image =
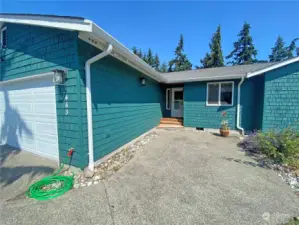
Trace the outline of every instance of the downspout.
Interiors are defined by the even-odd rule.
[[[92,109],[92,105],[91,84],[91,79],[90,68],[91,64],[101,59],[110,54],[113,48],[113,47],[110,43],[107,49],[107,50],[102,52],[86,61],[85,65],[86,83],[86,89],[87,113],[88,133],[88,147],[89,161],[88,168],[92,175],[90,176],[93,176],[94,168],[94,161],[93,140],[93,128]]]
[[[238,91],[237,106],[237,129],[239,129],[240,130],[242,135],[244,135],[244,130],[240,125],[240,108],[241,92],[241,86],[244,81],[245,77],[243,76],[238,84]]]

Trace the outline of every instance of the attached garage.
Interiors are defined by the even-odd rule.
[[[7,144],[22,150],[29,151],[35,154],[58,161],[59,157],[58,142],[56,109],[55,92],[55,87],[53,84],[53,75],[50,73],[43,76],[36,76],[8,81],[0,83],[0,129],[1,127],[0,139],[3,144]]]

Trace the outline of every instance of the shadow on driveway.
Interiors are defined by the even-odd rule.
[[[45,159],[35,155],[28,152],[17,150],[9,146],[5,145],[6,146],[0,146],[0,197],[1,201],[6,200],[13,198],[26,191],[30,184],[39,179],[45,176],[52,174],[57,167],[57,163],[50,160]]]

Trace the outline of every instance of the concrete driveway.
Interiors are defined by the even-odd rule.
[[[185,131],[172,131],[158,130],[159,136],[150,143],[127,164],[109,179],[88,188],[73,190],[61,197],[47,202],[39,202],[28,199],[17,199],[0,204],[1,224],[111,224],[115,225],[124,224],[229,224],[242,225],[279,224],[291,217],[299,215],[299,199],[292,191],[273,171],[256,166],[255,162],[238,150],[236,146],[238,139],[233,137],[225,139],[205,132]]]
[[[0,148],[0,201],[12,200],[12,199],[21,197],[27,189],[30,184],[39,179],[54,172],[58,165],[58,164],[50,160],[45,159],[37,156],[28,152],[22,151],[17,150],[11,147],[2,145]]]

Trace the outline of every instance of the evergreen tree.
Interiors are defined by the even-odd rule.
[[[167,72],[167,65],[164,61],[164,64],[163,62],[160,68],[160,72],[164,73]]]
[[[175,58],[169,62],[169,68],[168,70],[169,72],[174,71],[181,71],[188,70],[192,69],[192,65],[190,61],[188,59],[186,55],[186,54],[182,53],[184,52],[184,43],[183,36],[181,33],[180,38],[178,45],[175,50]]]
[[[223,57],[221,45],[221,28],[219,24],[215,33],[214,33],[210,44],[209,45],[210,49],[210,53],[206,53],[206,56],[201,61],[202,64],[204,68],[219,67],[224,66],[224,62]]]
[[[158,54],[156,52],[154,59],[153,66],[158,72],[160,69],[160,60]]]
[[[143,58],[143,54],[141,49],[140,48],[138,52],[137,50],[137,55],[140,56],[138,57],[142,59]]]
[[[152,67],[154,67],[154,59],[153,54],[151,49],[149,47],[147,57],[147,63]]]
[[[202,65],[202,68],[208,68],[212,67],[210,62],[212,61],[211,59],[211,55],[208,53],[206,53],[205,57],[202,59],[200,61]],[[196,69],[197,69],[201,68],[197,66]]]
[[[138,51],[136,47],[134,46],[132,49],[133,53],[136,55],[138,55]]]
[[[296,46],[296,42],[297,40],[298,42],[299,38],[296,38],[291,42],[290,47],[289,45],[286,49],[287,53],[287,58],[289,59],[294,57],[293,52],[296,51],[296,55],[299,56],[299,46],[297,49]]]
[[[249,64],[254,63],[255,57],[256,59],[257,51],[253,43],[252,37],[250,35],[250,30],[251,26],[247,23],[245,22],[242,29],[238,35],[239,37],[238,41],[234,42],[234,50],[225,58],[233,58],[233,61],[229,62],[235,65]]]
[[[288,52],[287,48],[285,48],[284,43],[284,42],[281,36],[278,36],[277,40],[276,41],[275,45],[272,49],[272,52],[270,56],[269,54],[269,58],[270,62],[277,62],[282,61],[288,58],[289,53]]]
[[[147,64],[148,62],[148,58],[146,53],[145,52],[142,54],[142,58]]]

